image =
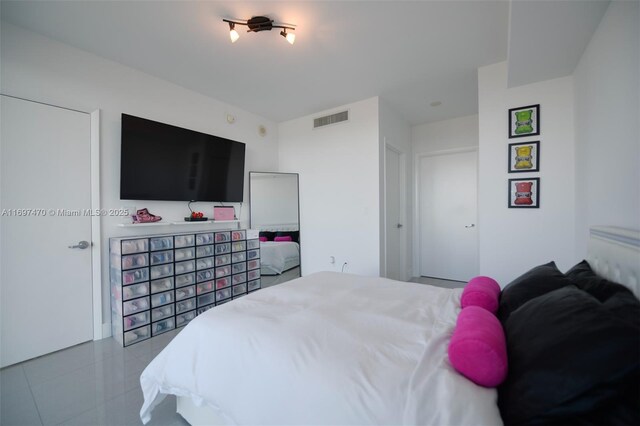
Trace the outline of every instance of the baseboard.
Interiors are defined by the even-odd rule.
[[[93,340],[97,340],[107,338],[112,336],[111,325],[111,323],[103,323],[102,326],[102,336]]]

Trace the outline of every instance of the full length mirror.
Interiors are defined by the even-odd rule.
[[[301,276],[300,261],[300,244],[298,174],[294,173],[260,172],[249,172],[250,196],[250,227],[260,231],[261,265],[261,287],[267,287],[287,281]]]

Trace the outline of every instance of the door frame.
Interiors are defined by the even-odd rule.
[[[102,317],[102,259],[101,216],[95,215],[91,215],[92,266],[93,320],[93,340],[101,340],[106,335],[110,335],[110,322],[103,326]],[[100,184],[100,110],[97,109],[89,113],[91,122],[90,127],[91,134],[90,141],[91,146],[90,151],[91,208],[93,212],[101,210]]]
[[[413,263],[413,276],[417,277],[421,277],[421,263],[422,249],[421,232],[422,228],[420,215],[421,169],[420,163],[423,158],[457,154],[470,152],[474,152],[478,153],[479,150],[477,146],[465,147],[431,152],[427,152],[416,154],[414,158],[414,207],[413,212],[414,216],[413,249],[414,256]],[[478,184],[478,180],[476,175],[476,187]],[[476,197],[476,207],[478,204],[478,200]],[[476,244],[476,251],[479,249]]]
[[[384,239],[383,250],[383,268],[382,275],[387,278],[387,245],[388,241],[387,234],[388,217],[386,212],[387,202],[387,149],[388,149],[398,154],[399,164],[399,217],[403,223],[403,227],[400,230],[400,279],[404,281],[408,280],[407,273],[406,257],[407,225],[407,211],[406,207],[407,197],[406,190],[401,190],[406,187],[406,155],[402,150],[388,142],[386,137],[384,137],[384,150],[383,167],[384,165],[383,204],[384,207],[383,212],[384,217],[383,224],[383,235]]]

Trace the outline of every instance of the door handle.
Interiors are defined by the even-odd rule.
[[[84,249],[88,248],[91,244],[89,242],[85,241],[80,241],[78,244],[74,245],[68,246],[68,248],[74,249],[76,248],[80,249]]]
[[[396,226],[398,229],[403,227],[403,225],[401,224],[397,224]]]
[[[469,225],[465,225],[465,228],[471,228],[475,227],[475,224],[471,224]]]

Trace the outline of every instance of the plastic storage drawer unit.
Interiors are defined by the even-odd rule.
[[[110,238],[109,242],[112,336],[123,346],[134,344],[185,325],[198,315],[213,307],[230,301],[260,288],[260,256],[257,230],[222,230],[218,231]]]

